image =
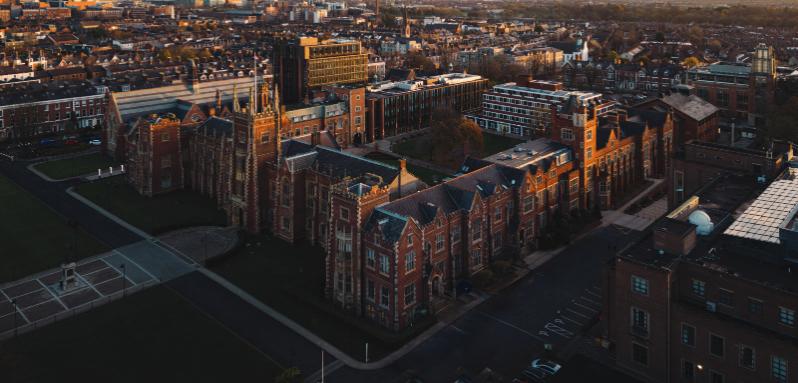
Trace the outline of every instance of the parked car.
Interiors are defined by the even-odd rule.
[[[536,359],[531,362],[530,367],[538,370],[542,371],[548,375],[553,375],[557,373],[561,369],[561,365],[551,360],[545,359],[539,358],[541,359]]]
[[[102,141],[99,139],[93,139],[89,141],[90,146],[91,145],[98,146],[102,144]]]
[[[68,146],[77,145],[79,144],[79,141],[75,139],[68,139],[63,143]]]
[[[39,142],[39,146],[46,147],[57,146],[59,143],[59,141],[54,139],[41,139]]]

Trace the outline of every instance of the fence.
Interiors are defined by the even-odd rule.
[[[132,294],[149,287],[156,282],[151,280],[141,284],[138,284],[112,294],[75,307],[71,309],[20,326],[15,329],[8,330],[4,332],[0,333],[0,341],[9,339],[19,334],[23,334],[51,324],[91,310],[95,308],[119,299],[128,294]],[[13,315],[19,315],[17,310]]]

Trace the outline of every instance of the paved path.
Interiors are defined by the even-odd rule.
[[[233,250],[239,242],[238,232],[238,228],[234,227],[205,226],[182,229],[159,235],[158,241],[192,258],[194,262],[202,264],[208,259],[220,255],[225,254]]]

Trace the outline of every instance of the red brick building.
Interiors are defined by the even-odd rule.
[[[798,210],[798,185],[794,179],[778,179],[765,190],[750,176],[725,173],[660,221],[639,241],[620,253],[608,267],[605,282],[605,333],[618,366],[647,382],[795,382],[798,378],[798,331],[795,314],[798,309],[798,281],[790,270],[795,264],[795,215]],[[766,211],[772,219],[762,219],[762,211]],[[760,196],[751,200],[751,194],[762,192]],[[739,213],[748,203],[752,206]]]
[[[141,195],[151,196],[183,188],[183,167],[181,161],[181,121],[171,113],[161,116],[156,114],[141,119],[127,135],[126,140],[128,145],[127,154],[127,177]]]

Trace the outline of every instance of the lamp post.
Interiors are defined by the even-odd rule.
[[[18,331],[17,319],[18,313],[18,308],[16,299],[12,299],[11,302],[13,306],[14,310],[13,313],[14,331],[14,335],[16,338]]]
[[[126,297],[126,267],[124,263],[123,262],[120,266],[121,270],[122,268],[123,276],[122,282],[123,286],[123,297]]]

